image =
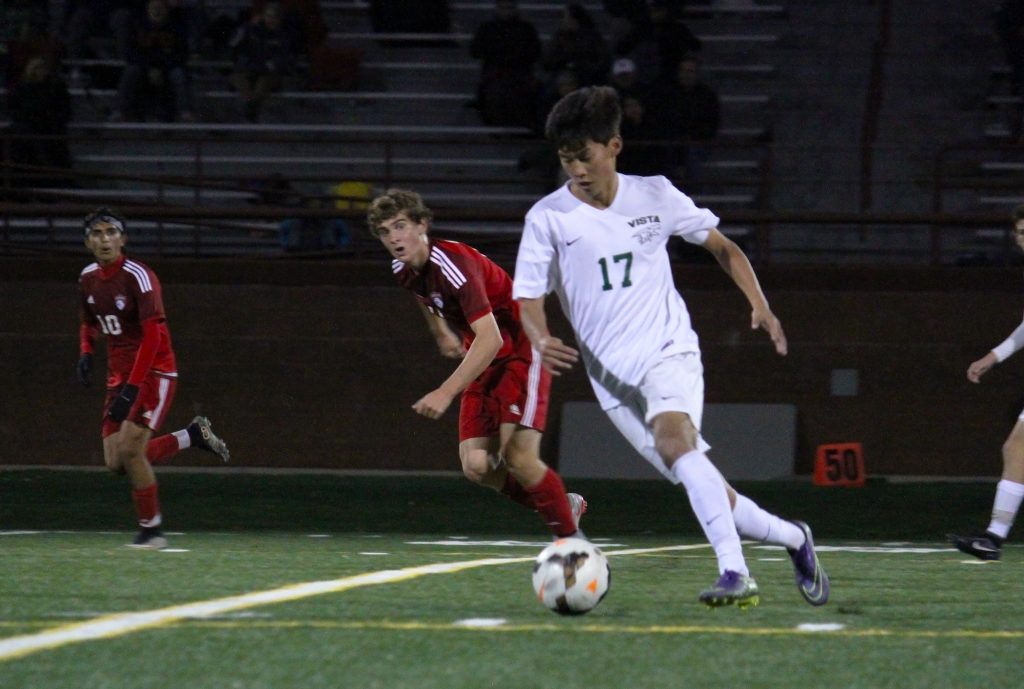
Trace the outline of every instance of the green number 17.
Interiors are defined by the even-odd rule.
[[[612,256],[613,263],[618,263],[625,260],[625,266],[623,278],[621,285],[623,288],[631,286],[630,273],[633,257],[632,252],[625,253]],[[609,278],[609,273],[607,259],[603,257],[598,262],[601,268],[603,280],[602,291],[610,291],[613,287]]]

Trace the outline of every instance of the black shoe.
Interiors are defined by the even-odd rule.
[[[986,561],[998,561],[1001,556],[1001,545],[1004,540],[987,531],[981,535],[961,536],[953,534],[948,535],[949,542],[960,551]]]
[[[227,463],[231,456],[225,442],[212,432],[212,425],[208,418],[201,416],[196,416],[189,425],[187,429],[193,446],[221,456],[222,461]]]
[[[129,548],[159,550],[167,547],[168,542],[159,527],[142,527],[131,544],[127,544]]]

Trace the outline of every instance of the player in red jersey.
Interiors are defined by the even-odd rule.
[[[105,207],[88,215],[84,222],[85,244],[97,260],[82,271],[79,279],[81,298],[80,355],[76,373],[84,386],[90,385],[95,340],[101,331],[107,338],[108,368],[102,432],[105,464],[111,471],[127,474],[131,482],[140,530],[131,546],[158,550],[168,544],[160,528],[162,522],[156,481],[152,465],[166,461],[182,449],[195,446],[217,454],[226,462],[230,457],[225,443],[213,433],[208,419],[199,415],[184,429],[152,439],[152,434],[164,421],[173,400],[177,379],[176,365],[162,300],[162,289],[155,273],[142,263],[127,258],[123,252],[126,240],[124,219]]]
[[[431,238],[427,233],[433,215],[417,193],[393,188],[370,203],[367,224],[393,257],[392,268],[401,286],[413,292],[442,355],[461,362],[442,384],[411,405],[415,412],[433,420],[440,418],[460,393],[459,451],[463,472],[470,480],[501,492],[513,500],[538,511],[556,537],[579,535],[578,522],[587,502],[578,494],[567,494],[560,476],[540,459],[539,448],[545,424],[551,379],[522,329],[517,302],[511,296],[512,280],[504,270],[472,247],[462,243]]]

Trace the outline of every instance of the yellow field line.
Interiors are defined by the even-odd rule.
[[[170,623],[178,627],[192,627],[218,629],[301,629],[462,632],[547,632],[556,631],[561,634],[572,633],[654,635],[695,635],[800,636],[817,633],[848,638],[857,637],[986,639],[1024,639],[1024,630],[943,630],[842,629],[818,632],[791,627],[760,628],[689,625],[656,625],[650,626],[591,624],[576,622],[569,626],[551,623],[509,624],[474,626],[455,623],[442,623],[378,621],[347,622],[336,620],[209,620],[188,619]],[[51,625],[50,621],[33,620],[18,622],[0,622],[0,627],[43,627]]]
[[[69,644],[121,636],[138,631],[172,624],[188,618],[201,618],[244,609],[290,601],[367,586],[399,582],[432,574],[453,573],[469,569],[533,561],[534,556],[506,558],[489,558],[451,563],[425,565],[397,570],[386,570],[337,579],[296,584],[269,590],[139,612],[106,615],[85,622],[63,625],[42,632],[0,639],[0,662],[22,657],[44,650],[58,648]],[[703,545],[695,545],[613,551],[607,555],[627,555],[708,547]]]
[[[804,630],[794,627],[741,627],[682,625],[655,625],[649,626],[593,624],[576,623],[569,625],[547,623],[474,626],[455,623],[441,623],[376,621],[350,622],[334,620],[207,620],[189,620],[186,625],[215,628],[302,628],[352,630],[370,629],[390,631],[463,631],[486,632],[518,632],[603,633],[647,635],[664,634],[703,634],[769,636],[799,636],[813,634],[848,637],[963,638],[982,639],[1024,639],[1024,630],[955,630],[935,631],[931,630],[845,629],[823,632]]]

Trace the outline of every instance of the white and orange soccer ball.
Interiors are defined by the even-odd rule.
[[[532,583],[538,599],[550,610],[563,615],[581,615],[595,608],[607,594],[610,583],[610,570],[606,556],[591,542],[578,538],[561,538],[547,546],[537,557],[533,568]]]

